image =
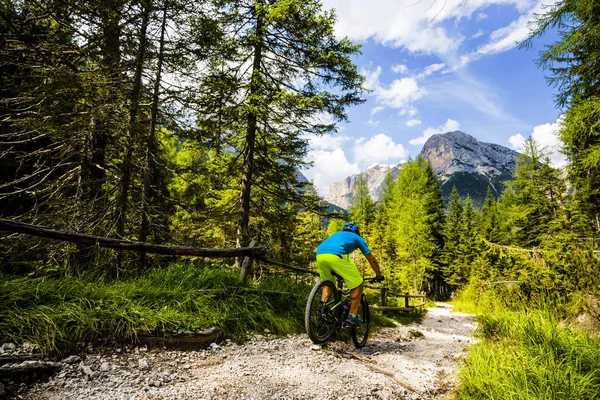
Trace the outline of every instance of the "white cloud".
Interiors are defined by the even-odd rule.
[[[469,40],[479,39],[477,38],[484,36],[484,31],[480,29],[476,33],[469,37]]]
[[[531,23],[535,22],[536,16],[544,12],[544,5],[541,3],[549,0],[537,0],[534,4],[527,9],[527,11],[509,24],[494,31],[490,34],[488,42],[479,47],[475,50],[460,57],[460,61],[456,68],[467,64],[484,56],[501,53],[512,49],[529,37]]]
[[[482,11],[492,4],[503,5],[512,5],[521,13],[529,9],[534,0],[481,0],[459,1],[437,1],[429,2],[421,1],[409,2],[394,0],[377,0],[373,2],[362,0],[323,0],[324,8],[335,8],[337,16],[336,33],[341,37],[348,36],[351,40],[365,41],[372,38],[379,43],[394,47],[402,47],[413,53],[419,53],[443,55],[456,51],[464,39],[459,33],[451,32],[447,20],[459,21],[463,18],[470,19],[483,16]]]
[[[376,106],[371,110],[370,115],[373,116],[381,111],[382,111],[386,108],[382,106]]]
[[[432,64],[425,68],[421,73],[416,76],[417,79],[423,79],[428,76],[429,76],[445,67],[445,63],[438,63],[436,64]]]
[[[411,127],[419,125],[423,122],[422,121],[417,119],[411,119],[407,121],[406,121],[405,125],[409,127]]]
[[[356,163],[350,163],[347,159],[343,150],[338,148],[332,151],[316,150],[310,151],[307,156],[307,160],[313,162],[313,166],[302,173],[310,180],[312,180],[320,195],[325,196],[328,194],[330,185],[343,179],[351,175],[360,173],[360,169]]]
[[[405,77],[393,80],[389,85],[385,85],[380,82],[379,78],[381,71],[381,67],[377,66],[376,70],[368,71],[361,71],[365,77],[371,91],[371,95],[374,96],[378,105],[371,110],[371,116],[387,108],[400,109],[402,113],[410,113],[414,109],[416,114],[416,110],[411,103],[423,97],[427,93],[424,89],[420,87],[417,81],[417,77]]]
[[[422,88],[419,87],[416,79],[409,77],[394,80],[388,87],[381,87],[374,92],[376,100],[380,103],[388,107],[398,109],[402,109],[407,107],[414,101],[419,99],[425,95],[426,91]]]
[[[381,66],[377,66],[375,70],[361,70],[361,74],[365,77],[364,87],[369,90],[375,90],[379,85],[379,77],[381,73]]]
[[[339,136],[327,135],[319,136],[312,134],[306,134],[304,137],[308,140],[310,148],[316,150],[334,150],[340,148],[343,143],[351,139],[350,137],[346,136]]]
[[[487,14],[483,12],[478,12],[476,16],[476,21],[482,21],[488,18],[488,16]]]
[[[519,133],[517,134],[509,137],[509,143],[511,144],[511,148],[518,151],[522,151],[523,147],[525,143],[526,139],[522,134]]]
[[[412,145],[424,144],[429,138],[435,134],[440,134],[454,131],[459,130],[460,124],[456,121],[451,119],[447,119],[446,123],[436,128],[430,127],[424,131],[422,136],[413,139],[408,142]]]
[[[560,152],[563,144],[559,138],[558,134],[562,126],[563,116],[561,116],[553,123],[548,123],[536,126],[533,128],[533,132],[529,135],[537,144],[540,150],[548,155],[551,165],[558,168],[563,167],[567,164],[567,159],[565,155]],[[524,136],[519,133],[508,138],[513,149],[522,152],[526,140]]]
[[[398,73],[403,74],[409,71],[406,65],[402,64],[396,64],[392,66],[391,69],[394,73]]]
[[[380,123],[380,121],[378,120],[369,119],[367,122],[367,124],[374,126],[378,126]]]
[[[396,144],[391,137],[384,134],[378,134],[368,140],[361,138],[355,142],[355,147],[354,151],[355,155],[354,160],[358,163],[371,163],[381,164],[386,161],[390,161],[398,163],[404,160],[408,157],[408,152],[402,144]]]

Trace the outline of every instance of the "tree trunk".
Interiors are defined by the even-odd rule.
[[[121,168],[121,180],[117,197],[116,212],[116,230],[117,234],[120,238],[124,238],[125,228],[125,221],[127,209],[128,194],[131,180],[132,166],[133,148],[136,136],[136,125],[142,82],[142,73],[143,65],[146,49],[146,35],[150,11],[150,5],[149,1],[143,1],[143,10],[142,23],[140,31],[140,40],[138,52],[136,59],[136,68],[134,76],[132,92],[130,101],[129,118],[125,148],[125,151]],[[117,260],[117,267],[115,279],[117,278],[122,261],[120,254]]]
[[[155,158],[157,155],[156,130],[160,85],[164,58],[165,36],[168,6],[168,1],[165,0],[164,5],[162,18],[157,70],[153,91],[153,96],[151,114],[151,125],[147,140],[145,167],[143,174],[143,181],[141,197],[141,225],[140,229],[139,240],[143,242],[147,241],[150,229],[150,205],[153,198],[153,191],[152,184],[156,182],[156,177],[158,173],[158,167]],[[139,259],[139,268],[145,268],[146,264],[146,253],[142,252]]]
[[[259,82],[261,73],[260,69],[260,65],[262,57],[263,23],[262,10],[257,10],[256,35],[254,46],[253,68],[251,78],[249,98],[250,96],[250,109],[247,120],[247,127],[245,144],[243,152],[243,172],[240,196],[240,203],[238,217],[237,247],[243,247],[249,242],[249,221],[252,178],[254,162],[254,154],[257,126],[257,109],[259,102],[257,98],[259,90]],[[241,259],[237,259],[238,265],[241,263]]]

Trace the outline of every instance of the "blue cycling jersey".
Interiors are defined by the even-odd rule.
[[[367,245],[366,241],[358,235],[352,232],[345,231],[341,231],[335,233],[321,243],[317,248],[316,255],[325,254],[345,255],[351,253],[358,248],[365,256],[371,253],[371,251]]]

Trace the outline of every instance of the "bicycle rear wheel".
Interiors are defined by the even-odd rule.
[[[326,280],[322,280],[314,286],[308,298],[305,311],[305,324],[307,333],[309,337],[314,343],[319,344],[326,342],[332,334],[335,329],[342,308],[340,304],[340,294],[333,282]],[[329,295],[326,302],[322,305],[321,301],[324,290],[328,291]]]
[[[358,348],[361,348],[365,346],[367,342],[370,328],[370,313],[368,303],[364,296],[362,296],[358,311],[357,316],[362,323],[363,324],[359,327],[352,325],[351,330],[351,334],[354,345]]]

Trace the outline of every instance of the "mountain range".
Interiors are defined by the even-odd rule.
[[[462,198],[469,195],[476,207],[481,206],[487,194],[488,187],[492,189],[493,194],[497,197],[502,193],[505,187],[503,183],[511,178],[519,153],[511,149],[497,144],[482,142],[461,131],[455,131],[431,136],[425,144],[420,154],[430,162],[439,180],[444,201],[448,200],[452,189],[455,185]],[[385,166],[376,166],[368,169],[359,174],[350,176],[342,181],[332,184],[328,194],[323,200],[347,210],[351,207],[359,176],[364,175],[371,196],[375,201],[379,200],[385,181],[385,177],[390,172],[395,178],[402,168],[402,164],[393,167]]]

